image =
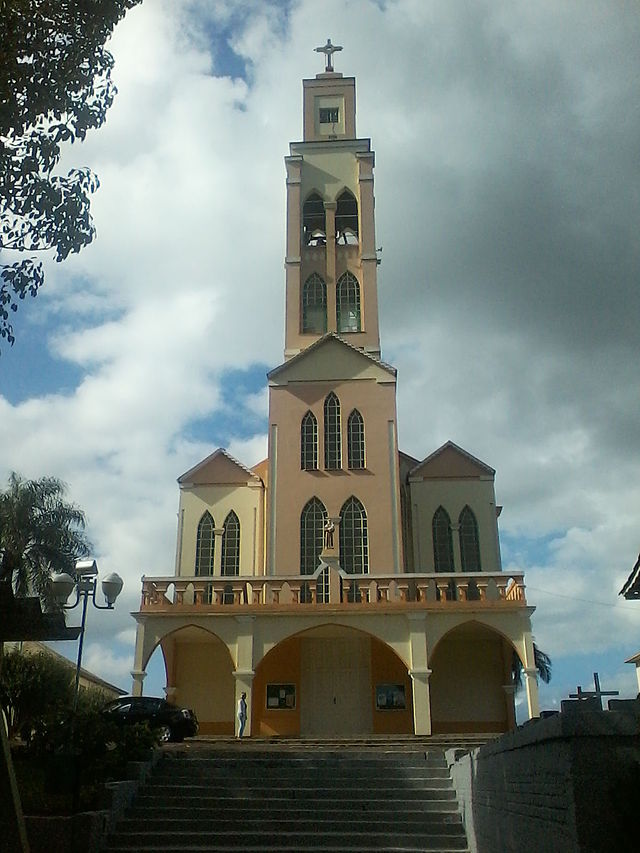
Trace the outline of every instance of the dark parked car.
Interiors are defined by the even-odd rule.
[[[129,697],[120,698],[111,702],[104,708],[102,713],[115,722],[121,724],[131,724],[145,722],[158,732],[161,742],[180,741],[187,737],[196,735],[199,727],[197,718],[192,709],[178,707],[161,698],[149,697]]]

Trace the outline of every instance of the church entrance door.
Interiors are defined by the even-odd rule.
[[[338,636],[303,637],[301,647],[301,734],[306,736],[335,737],[370,733],[372,729],[371,668],[371,646],[369,637]]]

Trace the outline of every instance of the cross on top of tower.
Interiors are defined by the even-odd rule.
[[[341,51],[344,47],[333,45],[330,38],[328,37],[326,45],[315,48],[315,52],[324,53],[326,57],[326,61],[325,72],[334,72],[332,58],[333,53]]]

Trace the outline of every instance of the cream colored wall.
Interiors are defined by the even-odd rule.
[[[292,156],[286,158],[287,172],[287,232],[285,354],[287,358],[314,342],[320,335],[301,332],[301,285],[314,272],[322,276],[327,286],[327,331],[336,331],[335,289],[338,276],[348,269],[357,277],[360,285],[361,313],[361,332],[344,334],[354,345],[380,353],[377,293],[377,261],[375,251],[375,235],[373,189],[373,156],[367,139],[352,141],[339,141],[330,146],[311,143],[291,144]],[[327,247],[303,247],[300,240],[302,204],[311,191],[319,191],[327,205],[335,204],[337,197],[346,187],[357,198],[359,214],[359,244],[352,246],[336,246],[331,225],[334,221],[334,210],[327,210]]]
[[[266,568],[269,574],[298,574],[300,562],[300,514],[305,505],[314,495],[323,502],[329,515],[337,517],[344,502],[353,494],[364,505],[368,518],[369,564],[371,574],[393,572],[395,563],[393,526],[394,514],[393,498],[397,491],[398,521],[398,536],[401,537],[399,513],[399,491],[391,485],[397,482],[397,450],[394,433],[393,444],[390,448],[389,423],[395,430],[395,384],[380,384],[372,380],[291,383],[284,387],[270,388],[270,436],[273,426],[277,426],[277,473],[275,499],[272,490],[268,500],[275,501],[276,527],[275,549],[268,548],[268,553],[274,553],[275,564]],[[324,471],[324,400],[331,390],[340,399],[342,434],[342,470]],[[359,410],[365,424],[366,470],[350,471],[347,467],[347,419],[354,407]],[[319,471],[300,471],[300,424],[308,409],[313,412],[318,422],[319,446]]]
[[[455,634],[444,638],[430,661],[432,672],[430,679],[431,711],[434,729],[438,729],[438,723],[475,722],[500,724],[495,728],[505,728],[507,720],[506,695],[503,686],[506,682],[502,648],[502,638],[479,627],[462,634]]]
[[[350,610],[337,612],[328,606],[310,611],[300,608],[270,612],[252,612],[250,626],[253,642],[251,665],[255,668],[267,653],[283,641],[301,632],[328,624],[345,626],[362,631],[385,642],[411,670],[413,664],[411,653],[411,616],[417,610],[365,611]],[[530,616],[535,608],[476,608],[465,606],[464,612],[449,606],[441,612],[430,610],[425,612],[425,633],[429,662],[439,643],[450,631],[471,622],[503,636],[514,646],[523,659],[525,639],[531,630]],[[214,634],[228,647],[233,667],[238,666],[238,633],[246,628],[246,624],[239,622],[236,608],[228,608],[236,612],[207,614],[203,607],[202,612],[192,609],[180,615],[156,613],[135,614],[139,627],[139,665],[145,667],[154,650],[163,638],[183,627],[198,627]]]
[[[204,642],[177,642],[175,648],[175,693],[172,702],[191,708],[195,711],[202,728],[207,723],[233,722],[234,708],[234,680],[232,673],[231,658],[225,645],[214,637]]]
[[[477,519],[479,536],[481,567],[484,572],[499,572],[501,568],[498,546],[495,495],[493,481],[489,479],[466,479],[462,480],[440,479],[428,479],[423,481],[410,483],[411,509],[413,533],[414,570],[420,572],[434,572],[432,524],[433,515],[441,504],[450,516],[452,526],[457,525],[460,513],[466,504],[472,509]],[[459,550],[456,546],[457,531],[453,531],[454,547],[454,555],[459,562]],[[455,570],[461,570],[458,563]]]
[[[236,485],[213,485],[181,488],[179,509],[178,554],[176,574],[180,576],[193,576],[195,572],[195,560],[197,529],[198,524],[205,511],[210,511],[216,526],[221,528],[228,513],[233,510],[238,517],[240,524],[240,575],[246,576],[263,573],[262,544],[262,518],[263,512],[262,501],[263,491],[260,486]]]
[[[321,381],[325,382],[340,381],[346,379],[372,379],[381,384],[388,383],[395,385],[395,376],[392,372],[382,367],[374,361],[347,347],[335,339],[329,339],[315,349],[312,356],[302,358],[286,365],[285,371],[275,376],[271,384]]]
[[[341,101],[344,105],[344,128],[342,136],[349,138],[355,138],[355,78],[335,74],[335,76],[320,75],[314,79],[303,79],[303,136],[305,141],[311,141],[320,137],[316,120],[317,108],[317,100],[321,100],[322,105],[327,105],[327,99],[331,101]]]
[[[303,203],[309,193],[315,190],[321,194],[325,202],[336,201],[339,195],[346,186],[359,200],[358,165],[353,152],[364,147],[360,144],[350,146],[347,150],[331,148],[328,152],[324,146],[321,150],[304,149],[304,163],[302,173],[301,198]]]

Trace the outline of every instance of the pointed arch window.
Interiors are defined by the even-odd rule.
[[[351,469],[361,469],[365,468],[365,446],[364,423],[362,416],[358,410],[354,409],[349,416],[347,424],[348,466]]]
[[[314,496],[305,506],[302,511],[300,521],[300,574],[305,575],[313,574],[318,567],[321,552],[323,548],[323,530],[327,520],[327,511],[323,503]]]
[[[336,395],[332,391],[326,398],[324,404],[324,455],[325,469],[334,470],[341,468],[341,423],[340,404]]]
[[[317,420],[311,411],[307,411],[301,422],[301,470],[317,470],[318,466],[318,429]]]
[[[346,244],[358,243],[358,207],[356,198],[349,190],[345,189],[337,199],[337,204],[335,217],[336,233],[336,241]]]
[[[225,520],[223,528],[221,560],[221,574],[224,576],[238,576],[240,563],[239,559],[240,555],[240,525],[238,517],[234,511],[230,511]]]
[[[215,539],[214,534],[215,523],[210,513],[206,511],[198,522],[196,543],[195,576],[209,576],[213,575],[214,563],[214,543]]]
[[[474,572],[481,571],[478,526],[476,516],[467,504],[461,512],[459,518],[459,531],[461,558],[461,566],[463,572]]]
[[[303,246],[313,246],[326,245],[326,217],[324,203],[323,199],[319,194],[314,192],[308,196],[303,205]]]
[[[327,305],[326,284],[319,274],[313,273],[304,283],[302,291],[302,332],[324,334],[327,329]]]
[[[353,496],[344,503],[340,513],[340,528],[339,532],[340,544],[340,565],[345,572],[352,574],[365,574],[369,572],[367,518],[365,509],[359,500]]]
[[[450,573],[454,571],[453,546],[451,523],[450,518],[446,510],[441,505],[436,511],[433,517],[432,525],[434,557],[434,567],[436,572],[446,572]]]
[[[357,279],[351,272],[345,272],[340,278],[337,285],[337,299],[336,303],[337,317],[337,332],[361,332],[360,286]]]

